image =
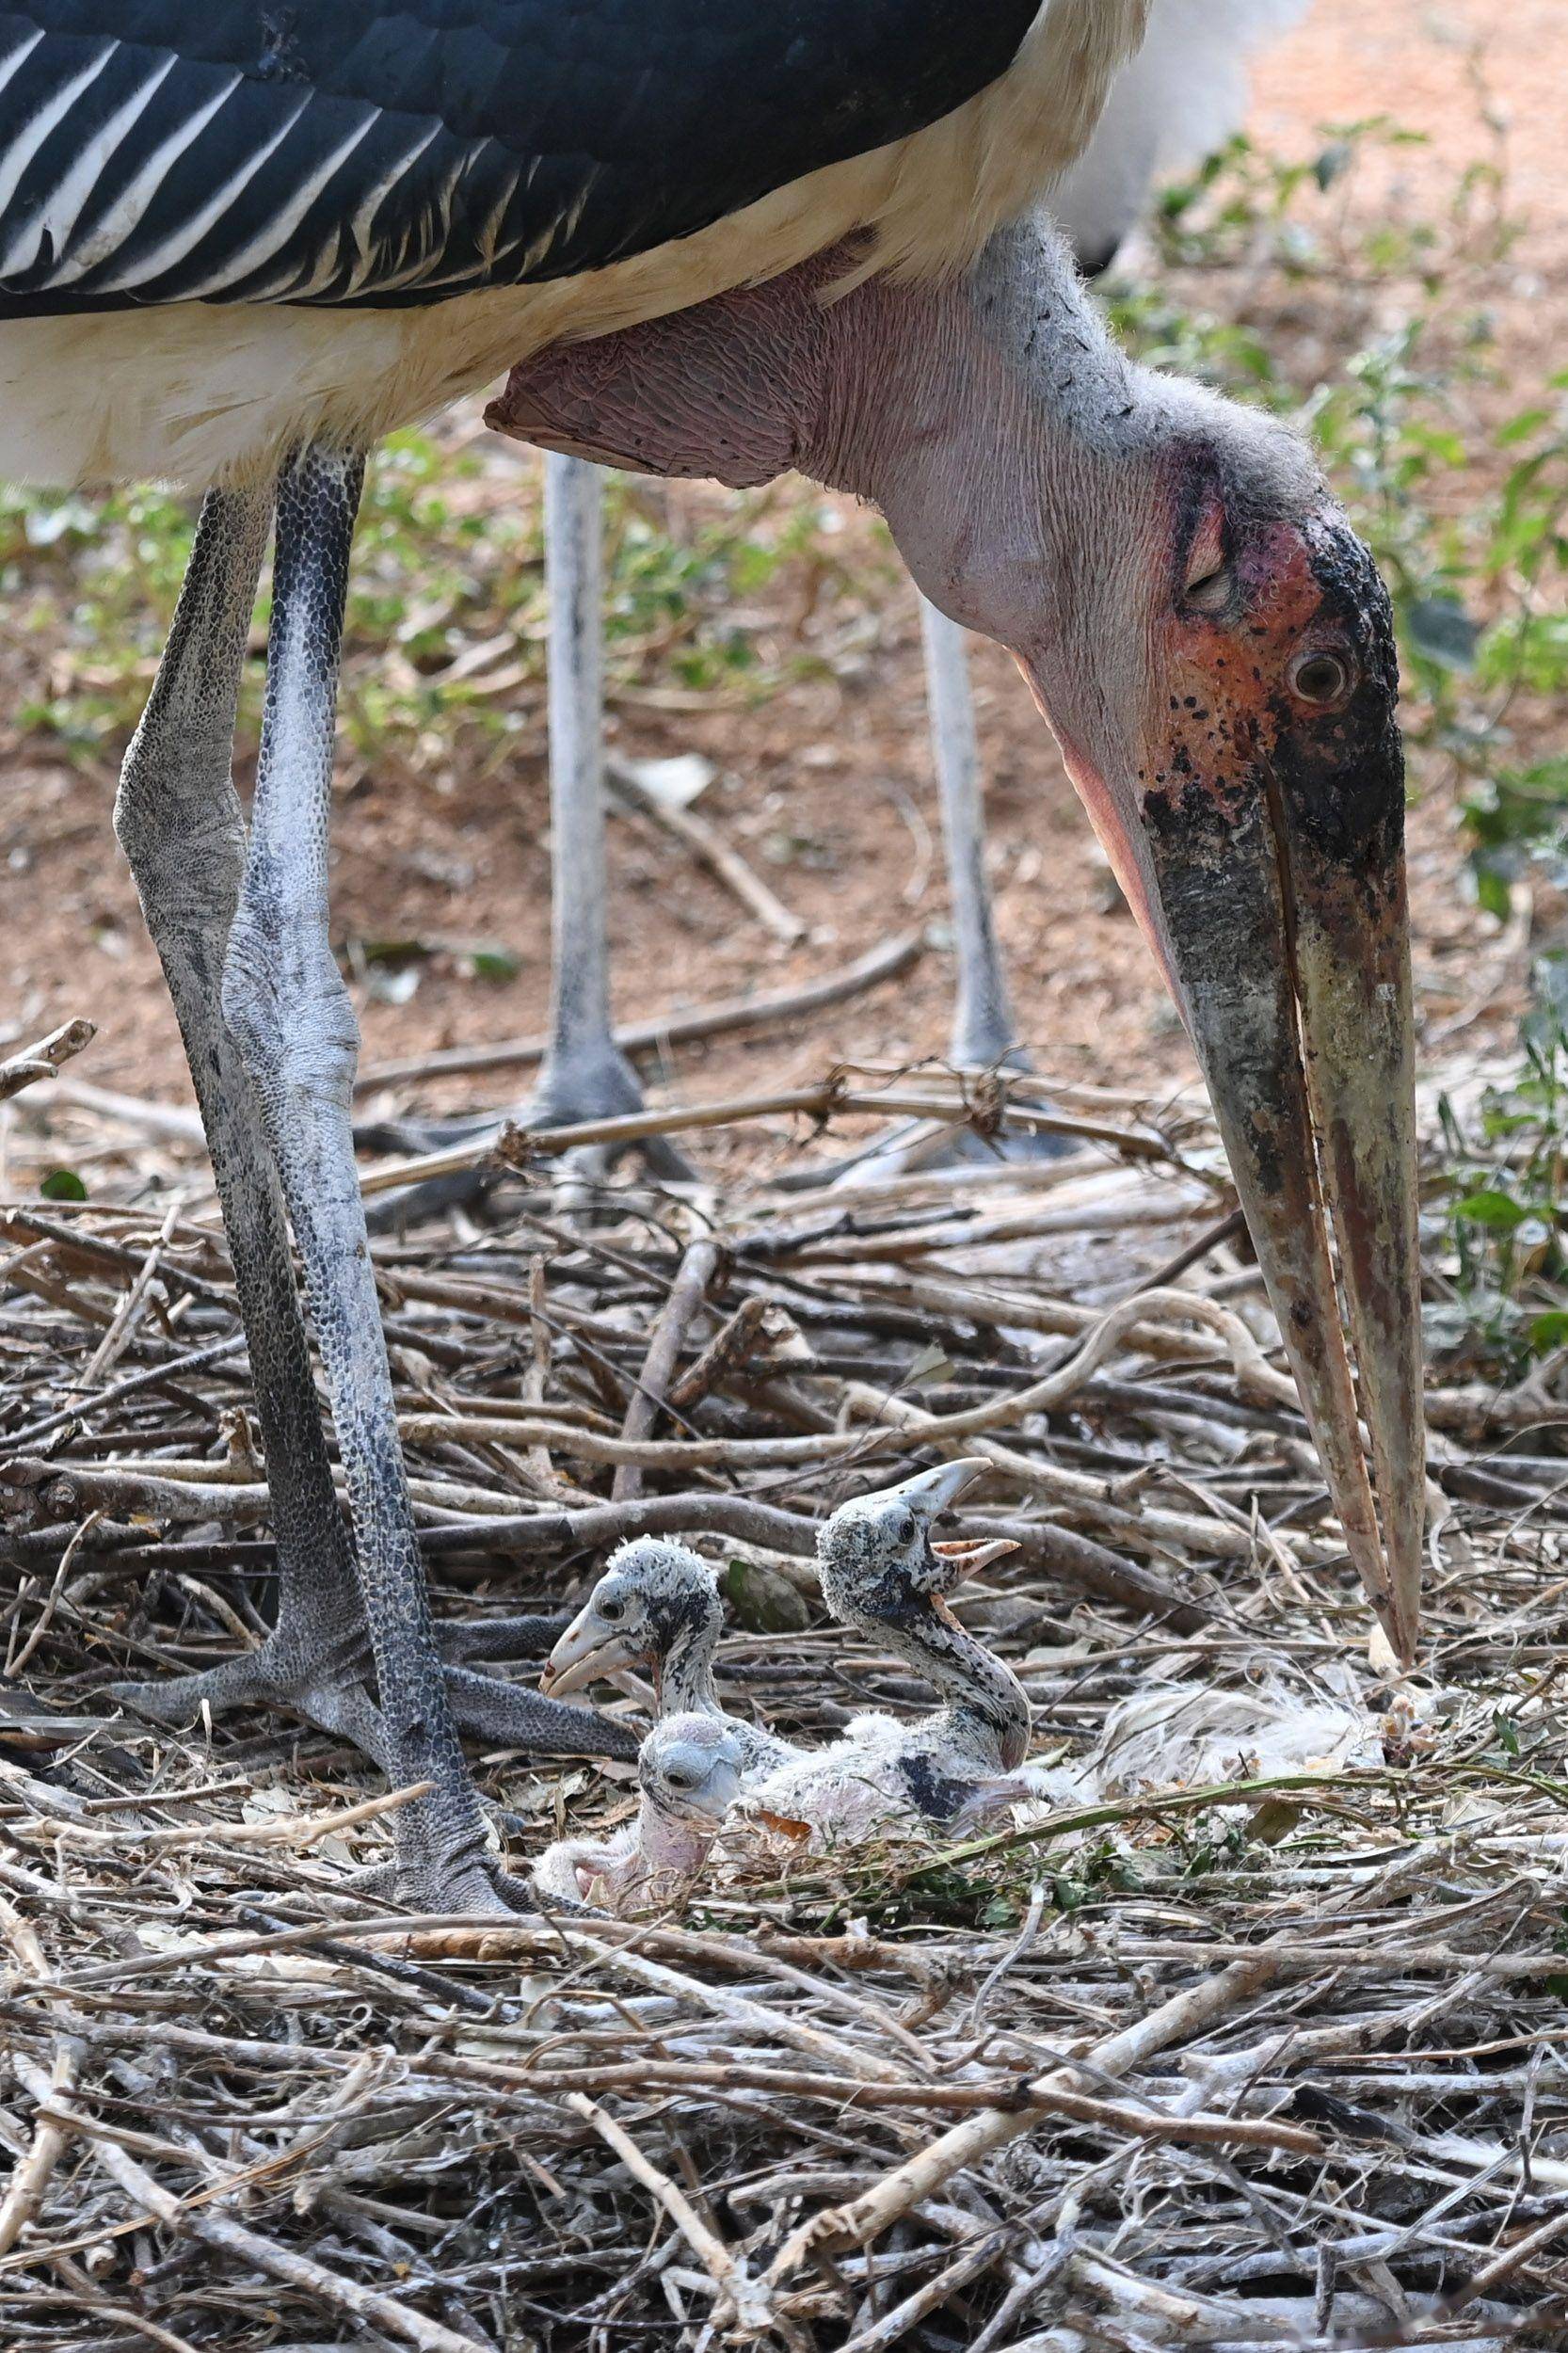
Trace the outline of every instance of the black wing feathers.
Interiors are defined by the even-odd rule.
[[[196,299],[389,304],[585,271],[692,232],[818,168],[903,136],[951,110],[1006,70],[1040,0],[406,0],[402,7],[325,0],[0,0],[0,316]]]

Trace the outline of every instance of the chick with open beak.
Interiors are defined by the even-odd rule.
[[[963,1579],[1016,1548],[1009,1540],[937,1542],[933,1529],[938,1518],[990,1465],[982,1458],[965,1458],[841,1505],[824,1524],[817,1545],[823,1597],[835,1617],[895,1652],[937,1690],[945,1704],[933,1714],[911,1722],[878,1714],[856,1718],[840,1740],[776,1772],[748,1792],[744,1812],[822,1847],[858,1842],[894,1829],[931,1824],[964,1826],[1024,1792],[1005,1780],[1022,1764],[1029,1747],[1031,1710],[1021,1685],[1009,1669],[962,1626],[944,1598]]]

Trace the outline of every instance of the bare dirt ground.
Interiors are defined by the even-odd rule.
[[[939,1053],[947,1034],[951,981],[913,596],[890,574],[878,634],[856,664],[792,684],[760,709],[725,708],[698,694],[676,711],[628,695],[611,716],[615,749],[638,759],[698,749],[720,772],[703,807],[808,927],[795,950],[782,948],[674,842],[647,823],[616,817],[612,828],[616,1006],[626,1017],[784,985],[831,969],[911,923],[932,925],[937,945],[913,975],[834,1012],[760,1035],[686,1050],[663,1080],[691,1095],[807,1079],[837,1058]],[[1271,153],[1311,155],[1323,126],[1384,112],[1431,139],[1368,157],[1353,200],[1362,215],[1443,213],[1466,168],[1506,155],[1508,205],[1524,231],[1491,287],[1501,379],[1528,390],[1560,360],[1568,305],[1568,180],[1561,171],[1560,110],[1542,97],[1568,82],[1568,24],[1552,3],[1321,0],[1304,29],[1260,60],[1252,127]],[[405,1003],[357,986],[368,1063],[539,1030],[548,974],[548,792],[539,726],[531,723],[489,772],[409,788],[393,743],[372,763],[346,760],[340,779],[333,885],[339,936],[503,943],[519,957],[516,977],[499,985],[468,979],[460,955],[431,956]],[[1104,871],[1050,743],[1005,656],[976,648],[977,696],[989,777],[992,865],[1022,1032],[1042,1067],[1068,1078],[1140,1083],[1185,1070],[1185,1048],[1130,920],[1111,907]],[[50,738],[11,727],[0,735],[0,858],[9,859],[0,957],[0,1035],[17,1040],[78,1012],[100,1025],[83,1079],[170,1102],[188,1100],[178,1040],[109,821],[113,771],[64,764]],[[1458,1020],[1506,1036],[1523,968],[1523,940],[1498,943],[1464,898],[1449,781],[1438,760],[1416,761],[1413,843],[1419,1005],[1443,1038]],[[0,628],[0,674],[12,710],[47,689],[48,633]],[[798,628],[797,584],[786,570],[773,588],[781,652]],[[511,1089],[493,1079],[425,1091],[427,1102],[494,1100]],[[11,1147],[19,1180],[37,1159],[25,1133],[45,1108],[35,1091]],[[885,562],[868,519],[846,515],[844,550]],[[516,472],[499,471],[494,497],[512,497]]]

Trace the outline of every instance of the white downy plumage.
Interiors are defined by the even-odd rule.
[[[936,1687],[944,1704],[932,1714],[907,1721],[878,1713],[856,1717],[838,1743],[800,1757],[749,1789],[744,1811],[765,1828],[817,1850],[939,1823],[949,1833],[970,1826],[1021,1793],[1012,1776],[1028,1752],[1030,1703],[1015,1674],[959,1625],[944,1599],[964,1575],[1016,1548],[1006,1541],[934,1544],[932,1523],[988,1465],[982,1457],[951,1463],[841,1506],[825,1522],[817,1540],[823,1596],[839,1622],[873,1635]]]
[[[719,1719],[684,1713],[659,1721],[644,1741],[639,1759],[640,1805],[635,1820],[609,1838],[557,1841],[536,1861],[532,1877],[541,1895],[574,1903],[588,1902],[617,1914],[679,1904],[694,1882],[741,1787],[742,1754],[732,1730]]]
[[[744,1719],[731,1717],[723,1709],[713,1680],[713,1664],[724,1622],[715,1572],[706,1561],[675,1540],[644,1536],[617,1546],[579,1614],[558,1640],[546,1664],[540,1690],[552,1697],[561,1697],[630,1668],[645,1667],[651,1673],[660,1717],[700,1715],[728,1729],[736,1740],[744,1780],[757,1781],[799,1756],[796,1746]]]

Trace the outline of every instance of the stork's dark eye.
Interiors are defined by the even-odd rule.
[[[913,1512],[905,1511],[903,1516],[899,1533],[899,1541],[912,1544],[918,1532],[919,1524]]]
[[[681,1766],[671,1766],[666,1772],[666,1779],[672,1788],[685,1790],[696,1786],[701,1775],[692,1768]]]
[[[1350,663],[1339,654],[1320,648],[1299,654],[1289,666],[1288,680],[1292,692],[1302,701],[1320,708],[1326,708],[1342,701],[1349,692],[1352,680]]]
[[[625,1603],[620,1599],[613,1596],[601,1600],[598,1607],[598,1613],[602,1620],[609,1623],[616,1623],[625,1615]]]
[[[1230,604],[1234,591],[1234,575],[1230,566],[1226,564],[1213,568],[1198,578],[1188,583],[1184,591],[1184,600],[1189,607],[1205,614],[1215,614],[1224,611]]]

